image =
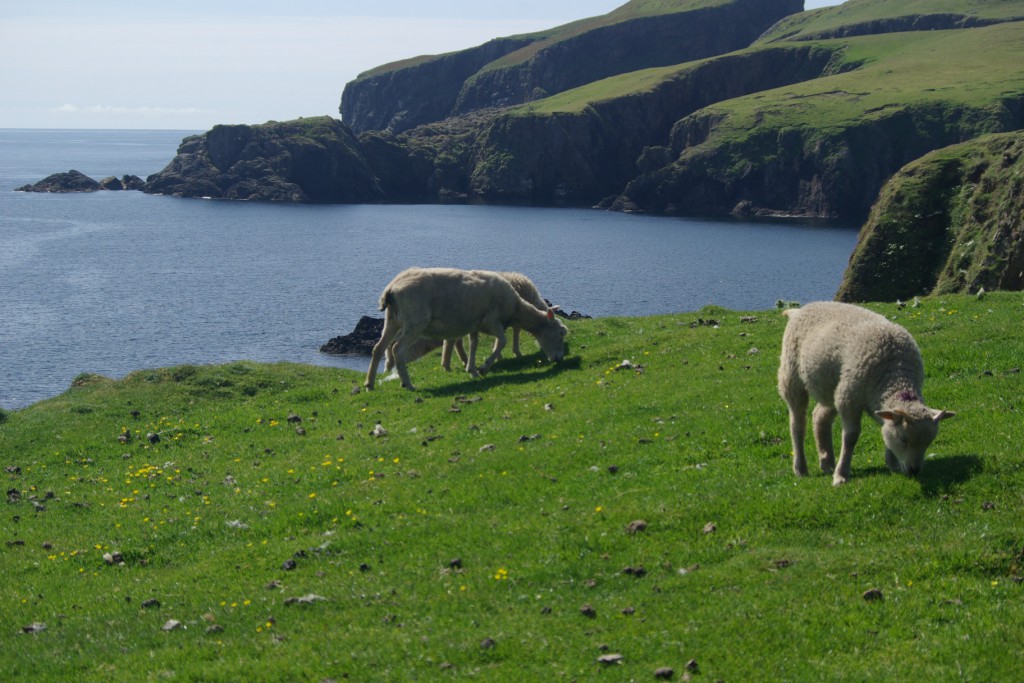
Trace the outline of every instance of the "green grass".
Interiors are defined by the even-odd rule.
[[[0,452],[9,499],[0,517],[4,578],[0,599],[0,680],[254,680],[651,680],[657,667],[672,667],[681,681],[687,661],[696,660],[695,680],[1019,680],[1024,672],[1024,530],[1024,479],[1020,321],[1024,295],[926,298],[918,306],[872,305],[909,328],[925,352],[929,404],[959,412],[945,423],[919,481],[887,473],[878,430],[866,420],[849,484],[836,490],[821,473],[799,480],[790,473],[786,410],[774,387],[783,318],[773,310],[746,314],[720,309],[636,319],[611,318],[571,323],[570,356],[558,366],[540,362],[539,355],[504,360],[482,381],[441,371],[434,355],[411,366],[416,393],[385,382],[373,393],[352,393],[363,377],[351,371],[286,364],[240,364],[143,370],[117,382],[84,374],[66,394],[7,414],[0,426]],[[614,652],[625,658],[609,670],[596,660]],[[885,597],[873,603],[861,596],[874,587]],[[107,564],[102,555],[117,552],[125,564]],[[30,635],[22,629],[38,621],[47,629]],[[647,522],[643,531],[626,530],[636,519]],[[643,369],[617,369],[625,358]],[[370,435],[379,421],[387,435]]]
[[[817,41],[812,44],[837,53],[836,73],[805,82],[732,99],[705,108],[701,111],[721,119],[715,130],[715,140],[742,137],[757,129],[803,126],[839,131],[859,122],[888,115],[894,108],[933,103],[983,108],[996,106],[1005,98],[1019,97],[1024,90],[1024,21],[974,29],[901,33]],[[579,112],[592,103],[648,92],[721,57],[610,77],[515,109],[522,114]],[[734,58],[772,50],[789,49],[793,44],[775,43],[767,46],[755,46],[725,57]]]
[[[946,0],[848,0],[837,5],[792,15],[780,21],[758,41],[765,42],[781,40],[804,39],[845,27],[903,17],[937,15],[945,14],[997,21],[1024,19],[1024,4],[1019,0],[986,0],[982,1]]]
[[[647,17],[691,11],[726,4],[732,0],[632,0],[606,14],[582,19],[534,33],[515,35],[507,38],[532,40],[529,44],[486,65],[480,73],[505,68],[526,62],[540,51],[560,42],[590,31],[618,23]],[[382,65],[359,74],[358,79],[376,76],[389,72],[420,65],[440,57],[456,53],[447,53],[443,55],[426,55],[414,57]]]

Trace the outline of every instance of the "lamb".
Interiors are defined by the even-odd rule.
[[[850,475],[851,459],[860,432],[861,414],[866,411],[880,424],[885,448],[885,461],[890,470],[914,476],[920,471],[927,447],[937,435],[940,421],[954,417],[955,413],[930,408],[925,405],[921,392],[924,376],[924,366],[918,346],[906,330],[883,316],[854,305],[832,302],[815,302],[802,308],[783,311],[789,318],[783,338],[778,379],[779,394],[788,403],[793,454],[793,470],[799,477],[807,474],[804,444],[809,397],[818,402],[813,411],[813,428],[822,472],[833,473],[833,486],[843,485]],[[841,418],[842,440],[839,462],[836,466],[832,438],[832,426],[837,413]]]
[[[540,294],[536,286],[529,277],[521,273],[509,271],[496,272],[509,282],[520,297],[535,306],[538,310],[546,312],[549,307],[547,302]],[[451,368],[451,358],[453,349],[458,355],[463,366],[468,369],[471,365],[461,338],[443,340],[442,367],[449,372]],[[407,362],[415,360],[437,348],[441,343],[433,339],[421,339],[407,349]],[[519,343],[521,328],[512,326],[512,341],[513,353],[517,358],[522,356]],[[389,348],[385,354],[385,372],[391,372],[395,364],[393,350]]]
[[[398,373],[404,388],[414,389],[408,375],[407,364],[410,349],[423,337],[434,339],[456,339],[470,334],[469,360],[467,370],[475,374],[475,354],[479,331],[497,338],[494,349],[481,368],[485,373],[497,359],[506,343],[505,329],[509,326],[522,328],[534,335],[550,360],[557,361],[564,358],[566,327],[554,317],[552,308],[542,312],[520,297],[509,282],[498,274],[490,271],[469,271],[446,268],[422,268],[414,267],[399,273],[384,290],[380,299],[380,308],[385,311],[385,322],[381,337],[373,350],[365,384],[368,391],[373,389],[378,365],[386,350],[392,347]]]

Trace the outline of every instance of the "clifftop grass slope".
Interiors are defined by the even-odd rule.
[[[718,308],[647,318],[571,322],[570,357],[560,365],[506,359],[483,381],[441,372],[434,354],[416,364],[417,394],[391,383],[357,395],[360,373],[310,366],[243,364],[141,370],[118,382],[83,374],[66,394],[2,416],[0,437],[7,497],[0,520],[5,581],[0,597],[0,678],[7,680],[456,680],[651,679],[662,666],[698,680],[1018,680],[1024,672],[1024,566],[1021,380],[1020,294],[927,298],[916,304],[871,306],[909,328],[924,351],[928,403],[959,413],[943,427],[918,481],[886,471],[878,429],[866,420],[848,485],[837,490],[823,474],[797,479],[790,473],[786,410],[774,387],[783,319],[776,310],[743,314]]]

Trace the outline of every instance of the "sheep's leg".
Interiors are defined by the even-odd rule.
[[[468,359],[462,337],[457,338],[444,340],[442,355],[442,366],[445,371],[450,371],[452,354],[453,349],[457,354],[463,367],[467,367]]]
[[[411,390],[416,390],[411,381],[408,371],[407,363],[409,347],[413,344],[414,338],[407,335],[399,335],[399,339],[394,345],[394,353],[397,371],[400,378],[402,387]]]
[[[481,369],[481,373],[486,373],[490,368],[500,357],[501,352],[506,344],[506,338],[504,326],[499,323],[494,323],[488,327],[490,328],[483,330],[487,333],[493,335],[496,339],[492,352],[483,365]]]
[[[465,366],[468,362],[468,357],[462,337],[460,337],[455,340],[454,345],[455,350],[460,360],[462,365]]]
[[[789,411],[789,422],[792,447],[792,469],[797,476],[806,476],[808,472],[805,456],[804,445],[809,397],[807,391],[799,384],[787,381],[785,377],[780,377],[780,393],[787,404]]]
[[[833,475],[833,485],[838,486],[846,483],[850,475],[852,455],[860,433],[860,413],[855,415],[841,414],[842,430],[842,445],[838,464]]]
[[[451,358],[454,341],[450,339],[445,339],[443,343],[442,352],[442,368],[447,372],[451,372]]]
[[[364,384],[367,390],[373,390],[378,366],[380,362],[381,358],[390,347],[392,342],[401,329],[395,324],[390,317],[386,315],[384,327],[380,339],[373,349],[371,356],[371,361]]]
[[[514,356],[518,358],[521,357],[520,342],[520,329],[516,327],[517,328],[513,328],[512,337],[512,347]]]
[[[479,377],[481,373],[477,370],[475,362],[477,349],[479,340],[479,336],[478,332],[472,332],[470,335],[470,346],[466,363],[466,371],[474,377]]]
[[[837,410],[818,403],[813,410],[813,426],[815,439],[821,471],[826,474],[832,474],[835,469],[835,459],[832,433],[832,429]]]
[[[393,342],[388,349],[386,349],[384,357],[385,365],[385,372],[390,374],[394,370],[395,364],[395,345]]]

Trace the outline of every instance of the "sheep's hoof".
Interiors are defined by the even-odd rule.
[[[847,483],[847,479],[840,475],[835,475],[833,478],[833,486],[836,487],[842,486],[843,484]]]
[[[372,391],[374,388],[372,384],[370,383],[366,383],[368,384],[364,384],[365,390],[368,391]]]

